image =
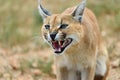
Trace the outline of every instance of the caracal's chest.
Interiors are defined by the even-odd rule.
[[[64,55],[56,56],[55,57],[55,61],[57,65],[57,67],[62,67],[60,68],[65,67],[69,70],[69,69],[76,70],[83,70],[83,69],[88,67],[89,66],[93,63],[93,61],[91,57],[92,56],[84,55],[86,54],[73,55],[69,56],[71,55],[67,55],[63,54]]]

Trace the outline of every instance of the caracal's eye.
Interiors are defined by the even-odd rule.
[[[45,25],[45,29],[50,29],[50,25]]]
[[[68,24],[61,24],[59,28],[60,29],[64,29],[68,27]]]

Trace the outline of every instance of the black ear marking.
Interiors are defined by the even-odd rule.
[[[80,22],[81,24],[82,20],[82,17],[79,17],[78,19]]]
[[[51,16],[50,12],[46,10],[46,9],[42,7],[41,2],[41,0],[38,0],[38,9],[40,14],[44,21],[48,16]]]
[[[40,6],[40,7],[46,15],[50,16],[51,15],[46,9],[42,7],[41,3],[39,6]]]
[[[76,20],[80,22],[82,22],[82,19],[85,7],[86,3],[86,0],[84,0],[80,3],[82,4],[79,4],[72,14],[72,15],[74,18]]]

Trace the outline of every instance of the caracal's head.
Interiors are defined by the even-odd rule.
[[[41,17],[42,15],[43,20],[44,24],[43,22],[42,30],[42,34],[46,42],[47,41],[53,49],[54,51],[54,53],[59,54],[63,53],[75,44],[79,42],[82,36],[83,31],[82,28],[81,21],[82,23],[82,18],[85,6],[86,1],[84,0],[83,0],[81,4],[79,5],[72,11],[68,14],[53,14],[53,15],[49,13],[46,9],[44,9],[40,3],[40,0],[39,1],[39,6],[38,6]]]

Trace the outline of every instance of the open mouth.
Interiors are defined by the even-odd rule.
[[[67,39],[60,41],[51,41],[51,44],[53,48],[55,53],[59,53],[58,54],[63,52],[68,45],[70,45],[70,43],[71,43],[73,39],[71,38],[67,38]]]

